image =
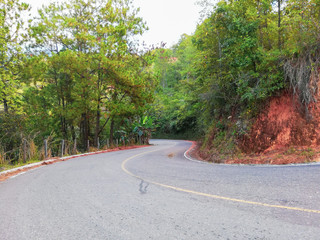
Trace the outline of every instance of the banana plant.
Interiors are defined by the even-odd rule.
[[[138,136],[142,141],[143,143],[148,144],[151,136],[152,131],[154,131],[156,127],[154,123],[154,119],[152,117],[144,116],[146,117],[141,117],[139,121],[138,121],[133,124],[133,132],[138,135]]]

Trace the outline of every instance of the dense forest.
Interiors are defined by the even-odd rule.
[[[72,0],[43,7],[35,18],[29,16],[30,6],[17,0],[1,0],[0,7],[0,102],[0,165],[22,161],[24,147],[28,145],[28,159],[44,158],[43,141],[49,145],[50,156],[61,154],[61,140],[65,141],[65,153],[70,154],[79,151],[89,151],[91,147],[99,148],[104,145],[147,143],[155,127],[154,137],[169,137],[200,140],[204,149],[219,149],[220,153],[242,151],[263,151],[270,145],[251,144],[258,135],[252,135],[256,120],[272,98],[288,94],[294,98],[299,112],[308,125],[314,118],[313,107],[317,100],[320,64],[320,0],[314,0],[258,0],[218,1],[214,7],[206,5],[206,1],[199,1],[208,13],[192,35],[182,35],[178,43],[172,47],[142,48],[134,37],[143,33],[148,28],[128,0]],[[270,144],[276,137],[266,137]]]
[[[49,145],[49,156],[87,151],[92,147],[98,148],[104,145],[126,144],[139,142],[147,143],[152,125],[152,119],[146,115],[154,96],[154,89],[157,83],[149,70],[150,62],[152,55],[150,51],[139,52],[137,43],[133,37],[142,33],[146,28],[145,24],[128,0],[107,1],[101,0],[74,0],[61,3],[53,3],[40,9],[38,16],[28,19],[29,6],[17,0],[1,0],[1,8],[0,59],[1,63],[0,74],[0,97],[2,105],[0,119],[0,163],[11,162],[44,157],[43,144]],[[63,140],[64,148],[60,148]]]
[[[314,0],[281,0],[275,1],[269,0],[231,1],[218,1],[210,13],[198,27],[192,36],[183,35],[178,43],[170,49],[157,50],[158,56],[154,64],[154,71],[159,77],[160,82],[155,99],[154,112],[160,128],[159,136],[168,136],[172,135],[200,140],[202,150],[209,152],[212,162],[220,158],[215,155],[233,154],[239,152],[261,152],[272,146],[280,137],[289,139],[283,145],[296,145],[319,144],[318,132],[319,122],[315,110],[318,99],[318,88],[320,64],[320,0]],[[285,101],[280,97],[285,95],[294,100],[294,111],[298,116],[282,123],[265,121],[258,124],[257,119],[262,119],[261,114],[270,106],[273,99],[278,98],[278,106]],[[283,109],[291,109],[290,104]],[[289,127],[286,133],[280,132]],[[205,7],[207,1],[201,1]],[[278,110],[278,118],[282,113]]]

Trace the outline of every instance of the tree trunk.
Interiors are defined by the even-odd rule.
[[[100,103],[99,103],[97,112],[96,113],[96,123],[95,132],[94,143],[95,147],[98,147],[98,140],[100,132],[100,121],[101,115],[100,106],[99,107]]]
[[[61,129],[63,137],[63,139],[68,139],[67,136],[67,128],[66,119],[64,115],[66,114],[64,114],[65,112],[65,101],[63,96],[61,99],[62,107],[63,111],[62,109],[62,114],[60,115],[61,117]],[[62,93],[62,88],[61,91]]]
[[[88,145],[89,135],[90,130],[89,127],[89,120],[87,114],[88,113],[83,113],[81,118],[80,129],[81,138],[82,146],[84,150],[89,150],[87,146]]]
[[[4,97],[3,99],[4,111],[7,115],[9,111],[8,103],[7,99]]]
[[[110,141],[110,145],[112,146],[113,145],[113,141],[114,127],[114,120],[112,117],[110,127],[110,139],[109,137]]]
[[[101,73],[99,70],[98,74],[97,88],[98,92],[97,103],[96,122],[95,131],[94,142],[94,146],[98,148],[99,143],[100,127],[100,123],[101,113],[100,106],[101,102],[100,89]],[[99,69],[100,69],[100,63],[99,65]]]
[[[71,130],[72,140],[75,140],[76,138],[75,128],[74,127],[72,123],[71,124],[71,128],[70,126]]]
[[[268,41],[268,46],[270,51],[272,49],[272,45],[269,33],[267,32],[269,31],[265,31],[268,33],[266,33]],[[266,29],[268,29],[268,21],[266,18],[265,23]]]
[[[278,0],[278,48],[281,49],[281,0]]]
[[[64,118],[61,114],[60,118],[61,130],[63,138],[64,139],[68,139],[67,134],[67,130],[66,121],[65,116]]]
[[[260,0],[257,1],[258,18],[260,20],[259,23],[259,27],[258,25],[259,30],[260,44],[263,48],[264,43],[263,45],[263,40],[262,25],[261,27],[262,23],[261,16],[262,10]]]

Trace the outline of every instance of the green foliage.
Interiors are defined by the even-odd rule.
[[[290,90],[299,95],[300,102],[306,107],[306,113],[310,103],[315,101],[314,96],[318,89],[316,80],[319,76],[319,49],[320,33],[319,22],[320,6],[318,0],[306,1],[275,1],[271,0],[253,1],[238,0],[240,1],[219,1],[210,12],[207,18],[199,24],[193,36],[183,35],[177,45],[159,52],[154,63],[154,71],[160,80],[162,87],[158,89],[154,106],[154,114],[160,126],[158,130],[159,134],[179,134],[191,131],[203,135],[204,145],[214,147],[220,146],[226,149],[236,148],[236,144],[239,139],[250,131],[251,120],[260,113],[269,98],[280,93],[284,89]]]
[[[41,18],[31,27],[31,34],[36,45],[33,51],[50,51],[50,54],[44,56],[47,65],[45,75],[42,76],[43,88],[37,92],[41,95],[40,99],[47,101],[49,108],[43,109],[53,121],[61,123],[52,129],[65,139],[75,139],[78,135],[81,140],[82,147],[86,149],[88,140],[96,145],[99,137],[104,131],[110,118],[113,122],[123,118],[143,114],[152,97],[150,90],[154,87],[147,72],[142,70],[145,66],[144,56],[136,55],[129,47],[131,37],[142,32],[145,27],[141,19],[136,16],[136,10],[131,11],[129,1],[89,1],[85,2],[77,0],[60,4],[54,3],[39,11]],[[114,134],[112,129],[109,135]],[[53,92],[55,97],[50,96]],[[78,127],[79,133],[75,132]],[[37,104],[42,105],[39,101]]]
[[[137,135],[137,137],[142,138],[142,141],[148,144],[149,144],[149,140],[151,136],[151,134],[155,129],[156,127],[154,123],[154,119],[152,117],[144,116],[146,117],[141,117],[141,119],[140,120],[133,123],[133,133]]]
[[[193,67],[196,50],[192,43],[192,37],[187,35],[183,35],[178,44],[173,47],[172,50],[167,50],[161,49],[157,52],[153,67],[154,71],[160,78],[160,85],[157,91],[152,110],[155,117],[156,121],[159,126],[157,135],[159,136],[164,134],[168,136],[172,134],[182,135],[190,129],[194,137],[196,135],[193,130],[196,126],[196,120],[201,110],[198,100],[198,95],[199,91],[195,78],[196,71]]]
[[[118,137],[132,143],[140,135],[147,143],[156,125],[158,136],[202,137],[206,146],[221,147],[221,151],[236,148],[237,139],[250,132],[250,120],[260,112],[266,100],[284,89],[291,89],[297,95],[307,114],[309,104],[315,101],[314,96],[318,91],[320,46],[320,5],[318,0],[303,1],[291,0],[286,1],[262,0],[219,1],[214,7],[204,12],[211,12],[191,36],[184,34],[176,45],[168,49],[160,48],[141,53],[132,39],[147,28],[129,0],[72,0],[67,2],[53,3],[40,9],[37,17],[31,21],[21,17],[29,11],[29,6],[16,0],[3,0],[0,4],[0,155],[0,161],[8,157],[18,161],[21,157],[19,150],[24,139],[34,143],[33,151],[40,155],[43,139],[49,138],[53,153],[58,154],[60,140],[64,139],[69,143],[76,142],[82,151],[88,150],[88,144],[97,146],[109,137],[111,146]]]
[[[153,56],[152,51],[140,53],[132,39],[136,35],[141,34],[146,28],[145,24],[141,18],[137,16],[138,10],[134,9],[130,1],[126,0],[109,1],[101,0],[90,0],[86,1],[74,0],[66,2],[53,3],[40,9],[39,14],[35,19],[28,21],[29,27],[25,30],[21,13],[28,9],[28,5],[15,1],[1,1],[0,22],[0,98],[3,108],[0,107],[1,129],[4,133],[1,139],[1,153],[6,152],[19,147],[23,138],[37,133],[34,138],[34,147],[39,155],[38,146],[42,147],[44,139],[53,138],[51,142],[51,150],[57,154],[59,142],[63,139],[67,142],[77,142],[77,148],[83,151],[88,150],[88,144],[98,146],[98,142],[106,142],[106,138],[110,138],[112,146],[116,132],[120,133],[125,120],[137,118],[145,115],[154,97],[154,90],[157,84],[150,71],[150,61]],[[8,125],[12,118],[19,118],[23,127],[13,131]],[[5,132],[6,128],[11,134],[11,139]],[[147,124],[153,124],[145,121],[142,125]]]
[[[17,0],[2,0],[0,3],[0,70],[0,101],[3,105],[4,112],[9,113],[10,109],[21,112],[23,110],[20,108],[21,102],[21,98],[18,89],[21,87],[20,70],[23,66],[24,56],[21,46],[24,42],[23,31],[25,31],[24,23],[21,15],[29,10],[29,6],[25,3],[21,3]]]

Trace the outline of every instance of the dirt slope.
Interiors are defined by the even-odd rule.
[[[320,116],[318,107],[314,104],[309,109],[311,115],[309,120],[301,110],[302,109],[295,97],[290,94],[286,93],[281,96],[272,98],[265,110],[258,117],[251,129],[249,135],[245,136],[240,143],[240,148],[245,152],[268,152],[273,150],[277,150],[292,146],[307,147],[317,147],[320,143]]]
[[[279,96],[271,98],[263,110],[254,121],[250,129],[250,132],[240,138],[237,143],[242,153],[228,154],[221,155],[211,148],[202,148],[199,146],[197,151],[193,151],[196,156],[208,161],[212,161],[224,163],[251,164],[277,164],[300,163],[319,161],[320,157],[320,97],[319,93],[316,97],[317,102],[308,106],[308,117],[304,109],[293,94],[286,92]]]

